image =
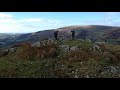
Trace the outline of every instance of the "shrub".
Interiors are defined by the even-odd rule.
[[[120,52],[116,51],[113,51],[112,54],[116,57],[119,62],[120,60]]]
[[[69,54],[67,58],[69,59],[67,60],[73,61],[77,60],[82,61],[88,60],[89,56],[89,55],[86,51],[80,50],[78,51],[71,51]]]
[[[21,44],[22,48],[17,54],[17,56],[23,59],[41,59],[55,57],[57,54],[57,46],[53,44],[48,45],[39,47],[31,47],[31,45],[29,44],[24,43],[26,44]]]

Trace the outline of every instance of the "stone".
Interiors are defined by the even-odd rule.
[[[76,51],[80,49],[76,46],[74,46],[69,49],[72,51]]]
[[[66,66],[62,64],[62,67]]]
[[[115,67],[111,66],[109,68],[111,73],[112,73],[116,74],[118,71]]]
[[[88,42],[93,42],[89,39],[87,39]]]
[[[7,55],[9,51],[6,49],[4,50],[0,50],[0,57]]]
[[[70,50],[69,45],[60,45],[60,49],[64,51],[64,52],[68,52]]]
[[[97,51],[95,50],[100,51],[101,51],[100,46],[96,44],[94,44],[92,49],[94,50],[92,51]]]
[[[81,66],[83,63],[84,62],[80,62]]]
[[[75,73],[75,71],[72,71],[72,73]]]
[[[36,42],[30,46],[34,47],[40,47],[41,45],[42,44],[38,41],[39,42]]]
[[[10,48],[9,51],[9,53],[15,53],[16,52],[16,48]]]
[[[89,75],[86,75],[86,78],[90,78]]]
[[[78,69],[76,69],[76,72],[78,72]]]
[[[78,74],[77,76],[76,74],[74,78],[79,78]]]

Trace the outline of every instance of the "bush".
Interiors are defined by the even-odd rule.
[[[68,60],[73,61],[77,60],[81,61],[85,61],[88,60],[89,56],[88,53],[82,50],[78,50],[80,51],[71,51],[68,56],[68,58],[67,56]]]
[[[22,43],[22,48],[17,54],[17,56],[23,59],[41,59],[55,57],[57,54],[57,46],[55,44],[45,45],[47,46],[35,47],[31,47],[31,45],[23,44]]]

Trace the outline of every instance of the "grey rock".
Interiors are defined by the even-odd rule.
[[[111,73],[115,74],[119,72],[118,71],[115,67],[111,66],[109,68]]]
[[[89,39],[86,39],[87,42],[93,42]]]
[[[7,55],[9,51],[6,49],[4,50],[0,50],[0,57]]]
[[[101,49],[99,45],[95,44],[93,44],[93,48],[92,46],[93,51],[101,51]]]
[[[72,73],[75,73],[75,71],[72,71]]]
[[[41,45],[42,44],[38,41],[39,42],[36,42],[30,46],[34,47],[40,47]]]
[[[9,53],[15,53],[17,48],[10,48],[9,51]]]
[[[55,42],[54,39],[49,39],[50,44],[51,43],[54,43]]]
[[[9,49],[6,49],[2,51],[9,52]]]
[[[75,75],[74,78],[79,78],[79,76],[77,75]]]
[[[64,51],[64,52],[68,52],[70,50],[69,45],[60,45],[60,47],[59,45],[60,49]]]
[[[74,46],[69,49],[72,51],[76,51],[80,49],[76,46]]]
[[[120,72],[120,68],[117,68],[113,66],[109,66],[105,67],[101,68],[102,69],[98,71],[102,72],[99,74],[105,75],[103,74],[108,74],[112,75],[119,74]]]
[[[87,78],[90,78],[89,75],[84,76]]]
[[[105,42],[96,42],[93,44],[99,44],[97,45],[106,44],[106,42]]]
[[[78,69],[76,69],[76,72],[78,72]]]

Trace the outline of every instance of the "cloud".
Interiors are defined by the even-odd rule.
[[[120,26],[120,22],[119,24],[120,20],[119,16],[120,12],[106,12],[106,14],[104,18],[104,24],[111,25],[119,26],[118,25]]]
[[[20,21],[23,22],[38,22],[38,23],[43,21],[43,19],[39,18],[27,18],[29,19],[24,19]]]
[[[12,15],[3,13],[0,13],[0,19],[9,19],[13,17]]]
[[[16,17],[12,14],[0,13],[0,33],[21,33],[34,32],[42,30],[51,29],[67,26],[74,25],[78,24],[74,21],[70,21],[70,23],[68,19],[68,21],[66,20],[61,19],[61,20],[54,18],[47,18],[49,17],[43,18],[37,18],[33,17],[29,18],[24,18],[18,19],[20,18],[14,18]],[[120,17],[119,19],[120,13],[118,12],[106,12],[104,15],[103,19],[100,20],[100,19],[93,20],[89,19],[86,21],[85,20],[81,21],[78,22],[80,26],[81,25],[111,25],[120,26]]]
[[[50,29],[57,28],[61,26],[62,26],[62,22],[61,20],[46,18],[29,18],[15,19],[13,15],[9,14],[0,13],[0,33],[21,33],[25,32],[23,33],[27,32],[25,33],[30,32],[35,32],[41,30]]]
[[[83,23],[83,25],[101,25],[114,26],[120,26],[120,22],[119,24],[120,20],[119,16],[120,14],[119,12],[118,12],[105,12],[105,13],[103,17],[104,18],[99,20],[95,19],[97,20],[92,20],[82,21]]]
[[[106,12],[107,15],[116,15],[120,13],[120,12]]]

